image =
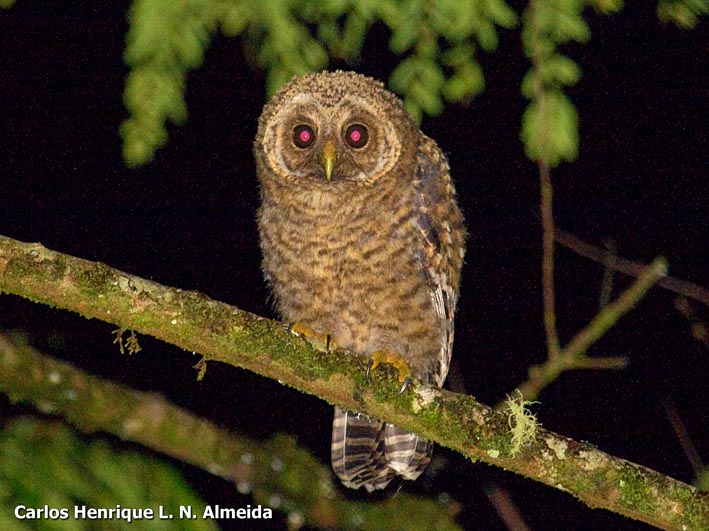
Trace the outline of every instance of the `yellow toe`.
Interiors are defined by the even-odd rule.
[[[397,378],[400,383],[406,383],[412,379],[412,373],[409,364],[401,354],[395,351],[387,350],[377,350],[370,355],[370,359],[367,371],[367,376],[369,376],[370,372],[382,364],[390,365],[397,369]]]
[[[305,340],[316,350],[327,353],[334,351],[337,347],[334,339],[330,334],[319,332],[300,322],[295,322],[289,326],[290,333]]]

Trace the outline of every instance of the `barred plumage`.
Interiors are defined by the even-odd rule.
[[[255,150],[262,202],[258,217],[265,276],[271,286],[278,311],[283,319],[332,335],[340,346],[365,357],[381,349],[397,352],[406,360],[415,378],[440,387],[448,372],[453,339],[453,322],[464,250],[465,233],[446,159],[436,144],[417,129],[397,98],[376,81],[357,74],[336,71],[295,79],[277,93],[261,115]],[[432,443],[388,423],[336,408],[333,425],[332,462],[334,471],[348,487],[383,488],[397,475],[409,480],[418,477],[430,461]]]

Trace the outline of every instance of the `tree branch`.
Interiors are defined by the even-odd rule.
[[[576,441],[540,428],[535,439],[515,457],[511,455],[512,443],[506,414],[478,403],[470,397],[418,384],[402,395],[397,397],[398,386],[391,379],[366,382],[364,359],[342,351],[325,355],[316,352],[301,340],[290,335],[282,324],[264,319],[211,299],[201,294],[166,287],[108,267],[52,251],[38,244],[27,244],[0,236],[0,291],[20,295],[35,301],[64,308],[162,339],[189,351],[199,352],[208,360],[220,361],[248,369],[349,410],[359,411],[398,425],[455,450],[472,459],[484,461],[571,493],[592,507],[602,507],[665,529],[709,529],[709,496],[688,485],[636,464],[605,454],[588,443]]]

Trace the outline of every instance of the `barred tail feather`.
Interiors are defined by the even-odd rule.
[[[433,443],[417,435],[401,429],[392,424],[386,423],[384,430],[384,437],[385,459],[388,467],[407,480],[415,480],[420,476],[430,463],[433,447]]]
[[[394,471],[388,468],[385,457],[384,424],[361,414],[344,411],[339,408],[335,408],[332,437],[331,452],[331,458],[333,470],[345,486],[356,489],[363,486],[368,492],[385,487],[397,475]]]
[[[397,474],[408,480],[417,479],[430,463],[433,443],[419,436],[403,430],[391,424],[381,422],[363,415],[335,408],[332,437],[331,454],[332,468],[345,486],[356,489],[363,486],[368,492],[386,487]]]

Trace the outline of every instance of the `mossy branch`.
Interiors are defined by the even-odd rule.
[[[471,397],[416,384],[401,396],[397,396],[398,386],[392,380],[379,378],[369,383],[365,380],[364,360],[341,351],[326,355],[316,352],[301,340],[289,334],[284,326],[211,299],[202,294],[171,288],[95,263],[49,250],[39,244],[29,244],[0,236],[0,291],[75,311],[88,318],[96,318],[161,339],[185,349],[202,354],[207,361],[219,361],[248,369],[347,409],[363,412],[421,434],[474,460],[481,460],[573,494],[591,507],[602,507],[665,529],[709,529],[709,495],[657,472],[606,454],[592,446],[539,428],[535,439],[514,457],[507,413],[494,410],[477,402]]]

